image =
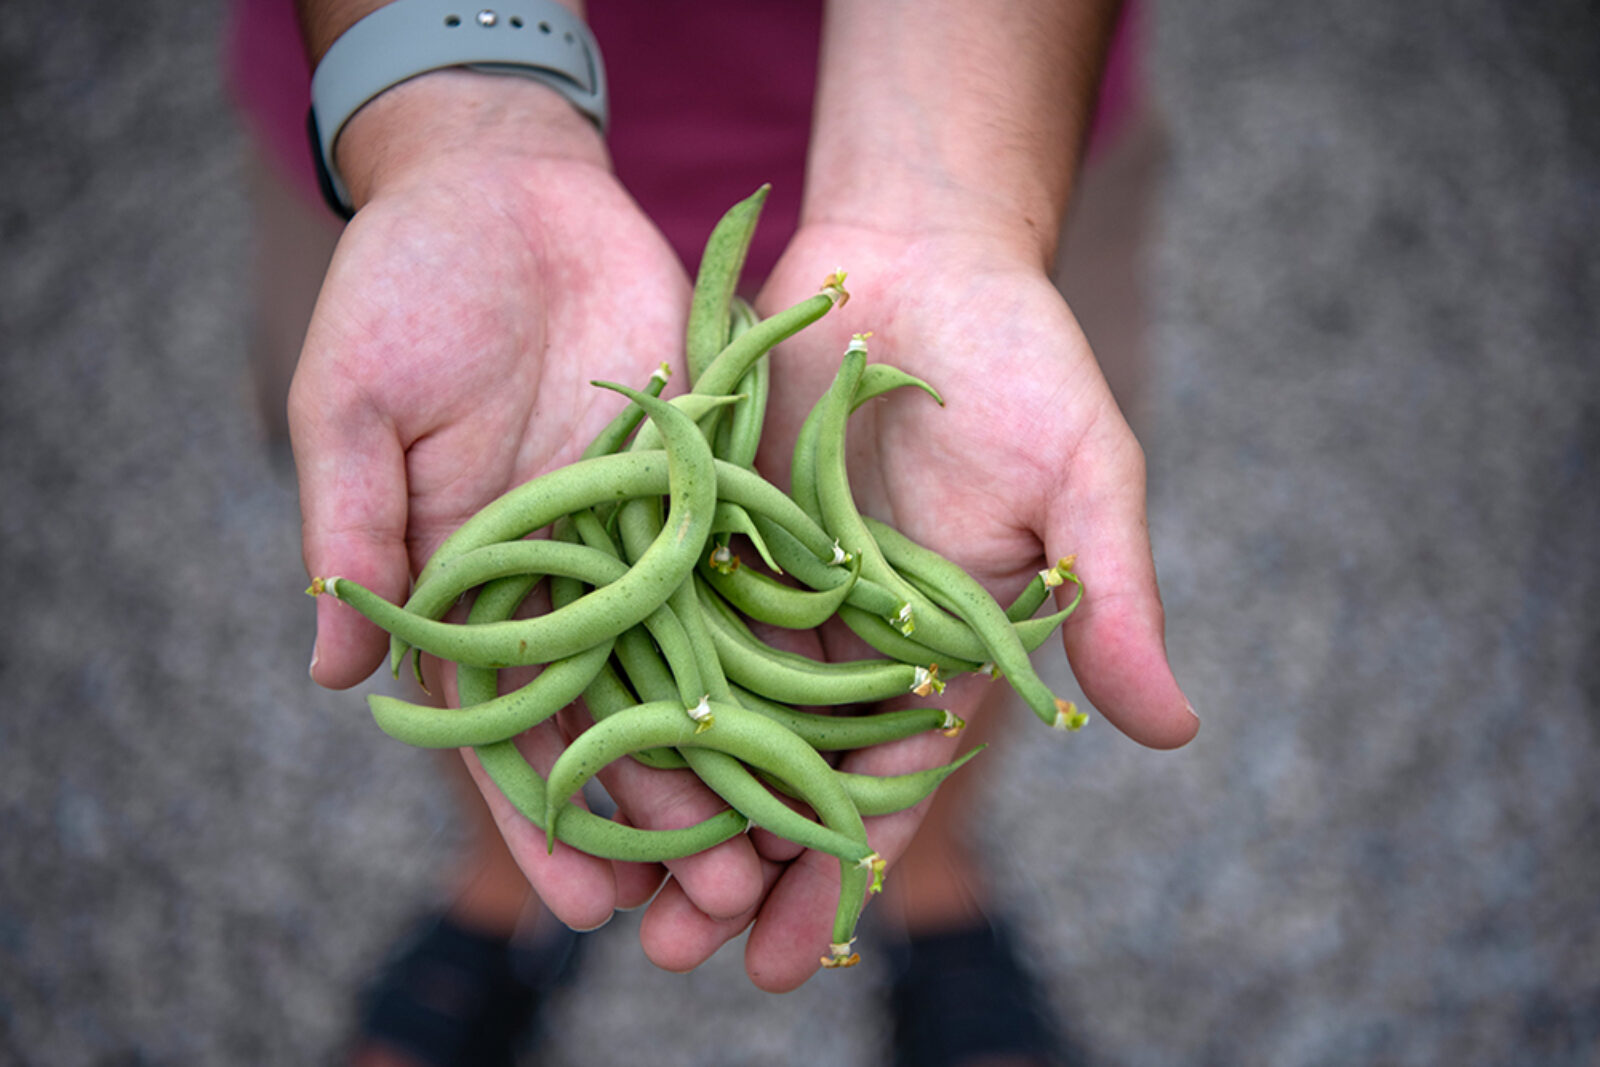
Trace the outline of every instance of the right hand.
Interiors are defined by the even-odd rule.
[[[398,602],[438,544],[476,510],[514,485],[574,459],[622,401],[588,382],[604,378],[641,388],[654,369],[681,354],[690,285],[669,246],[615,180],[597,133],[550,89],[519,79],[448,70],[418,78],[384,94],[355,116],[340,142],[340,161],[359,210],[342,237],[320,293],[290,393],[290,426],[301,491],[304,559],[310,576],[347,576]],[[601,861],[562,846],[547,855],[543,835],[505,801],[469,760],[513,853],[543,900],[564,923],[584,929],[604,923],[614,908],[647,900],[662,872]],[[760,864],[743,836],[673,867],[675,877],[705,919],[724,920],[749,912],[762,893]],[[322,596],[311,674],[322,685],[342,689],[366,679],[384,659],[388,637],[348,607]],[[624,816],[640,827],[691,824],[725,806],[685,771],[673,775],[631,776],[615,793]],[[521,746],[542,773],[564,743],[554,719],[524,736]]]

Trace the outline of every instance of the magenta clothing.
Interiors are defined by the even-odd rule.
[[[664,233],[688,268],[695,269],[705,236],[722,211],[766,181],[773,186],[747,262],[747,277],[764,278],[792,234],[799,216],[821,28],[819,0],[699,0],[685,5],[653,0],[589,0],[587,16],[607,62],[612,121],[606,138],[618,177]],[[251,135],[287,180],[320,202],[305,129],[310,79],[291,0],[234,0],[225,48],[226,82]],[[1091,154],[1108,142],[1136,101],[1139,84],[1130,2],[1114,44],[1091,137]]]

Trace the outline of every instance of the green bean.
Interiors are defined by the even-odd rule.
[[[664,862],[697,854],[747,831],[750,820],[730,808],[689,827],[669,830],[648,830],[627,826],[570,805],[562,820],[559,840],[590,855],[604,859],[633,862]],[[519,812],[541,830],[546,826],[546,782],[526,761],[511,740],[476,748],[477,756],[494,783]]]
[[[604,503],[619,503],[638,498],[658,496],[670,490],[670,466],[656,450],[593,457],[542,475],[507,492],[472,516],[442,545],[417,577],[420,585],[452,559],[476,547],[520,539],[563,518]],[[755,472],[713,460],[718,490],[728,501],[745,509],[753,518],[766,517],[772,527],[788,531],[819,559],[833,556],[833,541],[782,492]],[[397,675],[409,643],[395,637],[391,643],[391,665]],[[726,398],[696,397],[697,403],[726,403]],[[325,591],[326,582],[313,582],[311,592]]]
[[[849,295],[843,290],[844,272],[840,269],[826,278],[819,293],[757,323],[729,344],[715,357],[692,387],[695,393],[714,395],[726,393],[733,388],[759,357],[847,300]]]
[[[737,339],[760,321],[760,317],[753,306],[742,297],[735,295],[730,302],[728,339],[729,343]]]
[[[770,392],[771,363],[769,353],[761,356],[739,381],[736,389],[743,398],[733,405],[726,419],[721,419],[715,429],[715,442],[714,453],[720,458],[741,467],[753,467],[760,441]]]
[[[1027,651],[1031,653],[1039,648],[1065,621],[1075,610],[1082,597],[1082,588],[1080,583],[1073,599],[1066,607],[1048,615],[1028,618],[1012,622],[1018,637]],[[920,577],[912,571],[900,569],[902,576],[938,606],[953,613],[959,613],[959,606],[939,586]],[[989,670],[993,664],[981,665],[979,669]],[[1006,615],[1010,619],[1010,608]],[[1072,580],[1077,583],[1075,575]]]
[[[771,555],[764,539],[747,510],[740,505],[724,500],[719,500],[713,524],[713,534],[741,534],[745,536],[768,567],[778,571],[777,564]],[[723,536],[718,547],[708,558],[713,566],[724,567],[734,560],[732,553],[727,547],[728,539]]]
[[[867,519],[865,524],[882,551],[896,563],[940,589],[958,615],[969,624],[989,650],[989,657],[1015,690],[1047,725],[1068,730],[1079,729],[1087,718],[1070,702],[1057,698],[1035,672],[1022,641],[1004,611],[983,586],[953,562],[914,542],[883,522]]]
[[[935,670],[885,659],[842,661],[821,661],[776,649],[759,640],[726,606],[713,599],[701,598],[709,605],[705,614],[717,654],[730,681],[770,699],[801,705],[828,705],[871,703],[914,692],[924,695],[943,687]]]
[[[753,467],[761,436],[770,392],[771,370],[771,357],[769,352],[761,356],[739,381],[737,389],[745,398],[734,405],[728,418],[715,425],[714,454],[738,466]],[[728,344],[734,341],[758,322],[759,318],[749,303],[734,296],[729,311]]]
[[[942,677],[947,679],[965,673],[979,671],[982,663],[951,656],[930,648],[911,637],[907,637],[877,614],[865,611],[848,603],[840,606],[837,614],[847,627],[876,651],[889,658],[908,663],[936,665]]]
[[[742,764],[739,759],[715,746],[700,746],[671,743],[705,784],[756,823],[806,847],[836,854],[840,846],[836,828],[820,827],[775,799]],[[711,728],[713,717],[710,701],[714,698],[722,708],[734,704],[731,690],[722,676],[722,668],[713,654],[707,667],[704,652],[712,647],[704,637],[688,638],[701,616],[697,606],[691,614],[663,609],[663,613],[674,616],[679,626],[654,632],[683,694],[703,688],[712,695],[697,702],[688,697],[672,707],[707,709],[703,714],[688,712],[697,733]],[[650,744],[641,744],[629,754],[658,747]],[[811,750],[791,734],[800,749]],[[794,742],[786,741],[793,753]],[[631,709],[618,714],[633,715]]]
[[[619,577],[627,570],[619,562],[582,545],[553,539],[504,542],[473,549],[447,561],[428,578],[417,585],[405,606],[405,611],[429,619],[440,619],[466,591],[498,580],[519,579],[516,583],[502,590],[520,603],[542,575],[553,575],[582,579],[592,585],[602,585]],[[509,589],[520,589],[521,593],[509,594]],[[403,646],[402,657],[410,646]]]
[[[583,693],[607,661],[613,648],[611,639],[548,665],[531,681],[513,691],[466,709],[446,709],[417,704],[380,694],[369,694],[368,705],[379,727],[397,740],[422,748],[455,748],[489,744],[512,738],[553,715]]]
[[[585,449],[580,458],[586,459],[618,452],[645,416],[644,408],[630,401],[596,436]],[[671,374],[670,366],[663,361],[650,377],[642,391],[653,397],[659,397]],[[531,590],[531,582],[518,594],[509,592],[522,584],[522,579],[510,578],[496,580],[504,587],[498,592],[511,595],[518,604]],[[395,671],[398,675],[405,649],[392,639],[391,650]],[[417,681],[422,684],[421,661],[419,656],[415,662]],[[553,540],[571,540],[562,536],[559,525]],[[570,523],[571,519],[557,519],[557,523]],[[508,618],[512,611],[507,611],[502,617]]]
[[[859,813],[864,817],[888,815],[909,809],[932,794],[942,782],[987,746],[979,745],[951,763],[917,772],[891,776],[878,776],[835,771],[837,777]],[[786,782],[776,776],[763,775],[763,779],[788,796],[796,795]]]
[[[610,386],[632,397],[669,428],[668,462],[671,515],[661,534],[625,574],[566,607],[534,618],[467,626],[428,619],[407,612],[349,580],[334,578],[323,583],[323,590],[348,603],[407,643],[460,664],[499,667],[547,662],[578,652],[639,623],[671,594],[693,570],[708,535],[717,493],[709,447],[686,415],[659,400],[624,387]]]
[[[691,298],[686,334],[685,352],[691,386],[700,378],[705,369],[728,342],[730,330],[730,309],[753,235],[770,188],[768,183],[728,210],[714,227],[703,250]]]
[[[1055,565],[1038,572],[1006,609],[1006,615],[1012,622],[1019,622],[1032,617],[1048,596],[1052,589],[1064,583],[1063,570],[1070,570],[1071,558],[1061,560]]]
[[[797,434],[791,454],[789,495],[819,526],[824,525],[818,497],[816,479],[816,449],[823,416],[824,398],[819,399],[808,412]]]
[[[761,622],[796,630],[815,629],[834,616],[848,595],[860,570],[860,559],[852,558],[850,565],[850,580],[831,590],[811,591],[785,585],[745,567],[733,566],[725,570],[702,562],[698,575],[743,614]]]
[[[716,699],[728,699],[725,679],[695,597],[691,575],[668,594],[667,603],[689,638],[688,649],[694,660],[700,680],[699,691],[685,697],[686,704],[693,705],[701,695],[707,694]],[[631,553],[659,539],[659,519],[645,501],[634,501],[624,506],[619,520],[624,550]],[[674,674],[680,672],[672,657],[668,654],[668,662],[674,664]]]
[[[764,824],[752,815],[752,822],[776,833],[795,832],[804,845],[839,857],[842,887],[833,930],[833,949],[824,964],[843,967],[855,962],[849,949],[866,893],[881,888],[884,862],[869,848],[861,818],[832,769],[814,750],[775,724],[734,704],[704,702],[704,716],[668,702],[641,705],[595,725],[576,738],[553,766],[548,780],[546,809],[553,827],[566,817],[566,799],[601,768],[633,749],[668,745],[687,750],[710,749],[784,778],[818,814],[820,826],[794,812],[755,782],[754,791],[737,799],[772,808],[779,825]]]
[[[790,494],[800,506],[820,524],[822,519],[817,493],[817,447],[820,431],[825,418],[823,411],[826,400],[826,395],[811,409],[798,432],[792,453],[790,484]],[[943,399],[933,387],[897,367],[886,364],[866,364],[854,386],[849,411],[856,411],[868,401],[899,387],[912,386],[923,389],[943,407]],[[865,353],[869,332],[854,335],[847,350]]]
[[[598,858],[639,862],[663,862],[696,854],[746,831],[749,821],[734,811],[724,811],[690,827],[668,830],[649,830],[625,826],[580,808],[568,813],[558,838],[573,847]],[[474,748],[479,760],[502,794],[535,826],[543,830],[546,824],[545,781],[524,759],[512,739]],[[507,619],[520,603],[514,578],[487,588],[475,601],[469,615],[469,623],[480,624]],[[457,670],[457,693],[464,709],[473,708],[497,697],[497,672],[486,668],[462,667]]]
[[[694,720],[691,736],[711,731],[717,713],[710,709],[720,707],[724,725],[716,740],[701,744],[661,741],[675,746],[703,782],[754,822],[802,846],[840,856],[842,887],[830,966],[844,966],[853,961],[848,947],[870,873],[872,888],[880,887],[883,865],[874,852],[864,857],[856,852],[854,866],[849,857],[839,852],[841,823],[859,826],[859,817],[845,798],[835,798],[825,789],[834,783],[813,773],[796,779],[806,786],[805,798],[817,811],[824,823],[821,827],[779,802],[744,766],[744,762],[765,767],[756,751],[728,747],[735,738],[752,745],[760,737],[788,754],[779,764],[788,768],[827,767],[803,739],[771,722],[763,729],[750,723],[750,713],[735,704],[730,686],[722,678],[722,667],[709,641],[697,637],[694,649],[685,651],[679,643],[661,641],[663,652],[679,679],[701,670],[703,641],[715,666],[706,687],[712,695],[696,704],[684,700],[686,719],[675,713],[670,718],[682,730],[689,730],[688,720]],[[678,613],[680,621],[692,629],[702,618],[698,607]],[[631,733],[639,748],[652,748],[647,736]],[[866,846],[863,830],[859,841],[845,840],[843,847]],[[732,725],[743,728],[730,732],[727,720],[730,711],[736,713]]]
[[[595,587],[606,584],[625,575],[628,568],[614,556],[582,544],[540,539],[503,542],[474,549],[450,560],[425,581],[417,584],[404,609],[428,619],[440,619],[464,593],[495,579],[520,575],[533,576],[554,574],[579,579]]]
[[[901,576],[886,559],[868,529],[851,496],[845,461],[844,440],[850,399],[865,367],[866,348],[852,344],[845,354],[835,380],[824,396],[816,455],[818,500],[827,533],[833,534],[847,551],[863,554],[862,577],[882,585],[911,608],[901,632],[909,637],[915,631],[917,640],[948,655],[980,662],[988,653],[985,645],[962,620],[949,616]]]
[[[585,449],[580,458],[590,458],[601,455],[613,454],[622,450],[628,438],[645,418],[645,410],[638,405],[630,402],[602,429]],[[653,397],[659,397],[670,376],[670,367],[664,361],[651,376],[646,386],[642,391]]]
[[[929,395],[942,407],[945,402],[937,390],[927,382],[891,364],[871,363],[866,366],[852,398],[852,411],[857,410],[869,401],[898,388],[911,387],[920,389]],[[871,333],[859,335],[864,341]]]
[[[884,711],[860,715],[834,715],[803,711],[764,698],[742,687],[731,686],[735,701],[744,707],[780,724],[818,751],[842,751],[858,749],[899,740],[932,730],[937,730],[951,737],[957,736],[966,725],[961,718],[944,709],[924,708]]]
[[[617,636],[615,643],[615,653],[635,687],[648,694],[646,699],[666,699],[676,694],[674,680],[644,628],[634,626]],[[608,663],[582,695],[591,715],[597,720],[638,702]],[[592,511],[586,510],[559,521],[555,528],[555,536],[570,535],[620,561],[622,553]],[[688,766],[679,754],[670,749],[636,753],[634,759],[641,764],[658,769],[681,769]],[[552,588],[552,604],[558,608],[575,597],[557,596]]]
[[[849,572],[840,569],[839,562],[847,562],[851,557],[840,549],[835,562],[825,562],[803,545],[789,532],[761,514],[752,514],[752,519],[781,567],[776,569],[780,573],[789,573],[803,585],[817,591],[831,590],[851,580]],[[861,610],[877,615],[892,625],[901,626],[910,614],[910,606],[879,584],[857,575],[846,602]],[[826,539],[827,535],[818,529],[818,536]]]
[[[456,555],[482,545],[522,538],[573,512],[605,504],[613,504],[640,497],[663,495],[670,480],[671,456],[661,454],[659,436],[656,447],[630,453],[597,455],[542,474],[507,491],[470,517],[442,543],[418,575],[419,582]],[[693,421],[715,406],[732,402],[733,397],[686,394],[667,403],[676,411]],[[639,395],[621,386],[594,383],[631,396]],[[654,422],[640,430],[653,429]]]
[[[609,665],[600,672],[595,681],[583,694],[585,704],[596,722],[639,702],[674,698],[677,692],[676,682],[649,636],[640,628],[636,627],[617,637],[615,655],[640,697],[635,697],[624,682]],[[689,766],[679,753],[669,749],[636,752],[632,757],[639,763],[657,769],[680,769]]]
[[[819,293],[759,322],[728,344],[706,368],[693,387],[694,394],[717,396],[729,393],[760,356],[820,318],[833,308],[849,298],[843,287],[844,271],[838,271],[826,278]],[[647,448],[654,448],[656,435],[648,425],[639,430]]]
[[[540,475],[514,488],[480,509],[444,541],[418,575],[419,581],[426,579],[449,559],[470,549],[498,542],[515,540],[541,529],[568,514],[603,503],[619,502],[641,496],[661,494],[667,482],[668,463],[661,453],[623,454],[595,456]]]
[[[747,511],[770,547],[769,525],[780,529],[789,535],[789,539],[798,541],[814,559],[828,565],[847,564],[848,555],[839,550],[833,538],[780,489],[756,473],[721,461],[714,461],[719,498],[739,505]],[[779,557],[786,568],[790,565]]]
[[[805,781],[803,798],[819,811],[828,810],[840,825],[814,822],[778,800],[752,775],[743,776],[751,785],[747,792],[742,783],[722,798],[757,825],[802,844],[850,862],[859,862],[871,852],[860,824],[843,788],[820,755],[777,725],[727,702],[704,702],[692,712],[674,701],[644,703],[617,713],[574,738],[552,767],[546,786],[547,835],[560,828],[569,798],[589,779],[616,760],[641,749],[664,746],[690,751],[708,750],[763,769],[782,767],[784,773]]]

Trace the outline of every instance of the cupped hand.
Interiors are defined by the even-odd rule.
[[[588,383],[599,378],[642,387],[654,371],[681,352],[689,283],[671,250],[600,160],[459,148],[430,155],[427,145],[376,184],[342,237],[322,288],[291,391],[290,422],[301,490],[304,558],[310,575],[351,577],[393,600],[405,599],[411,576],[455,527],[504,490],[573,459],[624,401]],[[542,899],[568,924],[585,929],[606,921],[615,905],[637,903],[654,875],[582,855],[562,845],[547,855],[543,835],[511,807],[469,760],[512,851]],[[761,875],[753,848],[741,837],[673,868],[697,914],[715,919],[744,912],[759,898]],[[312,675],[322,685],[345,688],[367,678],[384,658],[388,638],[342,603],[321,597]],[[722,802],[684,775],[659,775],[625,788],[617,798],[624,817],[637,826],[686,825],[724,808]],[[545,772],[564,742],[554,719],[519,739],[537,768]]]
[[[1114,402],[1081,330],[1038,262],[980,234],[899,235],[837,224],[802,228],[760,295],[758,305],[765,314],[809,295],[836,267],[848,268],[849,302],[775,352],[769,416],[759,463],[769,478],[786,480],[790,445],[807,411],[826,388],[853,333],[869,332],[869,360],[895,364],[932,384],[946,400],[942,409],[920,390],[902,390],[865,406],[850,419],[846,443],[852,487],[859,508],[962,565],[1005,603],[1048,561],[1075,554],[1087,596],[1064,630],[1065,649],[1085,696],[1106,719],[1135,741],[1161,749],[1188,742],[1199,726],[1166,661],[1163,618],[1147,530],[1143,453]],[[746,968],[755,984],[769,990],[793,989],[815,972],[832,913],[838,863],[809,852],[786,864],[768,862],[771,883],[746,946]],[[901,773],[949,760],[957,743],[935,735],[855,754],[843,767],[876,775]],[[907,847],[926,804],[903,814],[868,820],[872,845],[891,863]],[[991,683],[968,676],[951,682],[943,699],[958,715],[972,715]],[[849,634],[828,636],[830,656],[863,655]]]

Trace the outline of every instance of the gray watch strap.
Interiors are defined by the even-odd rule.
[[[432,70],[461,66],[485,72],[520,76],[541,82],[560,93],[604,131],[609,113],[604,70],[598,47],[586,24],[554,0],[479,0],[467,5],[455,0],[395,0],[359,20],[334,42],[319,64],[311,81],[311,123],[313,144],[330,198],[348,216],[350,198],[335,165],[334,148],[345,124],[367,102],[394,85]]]

